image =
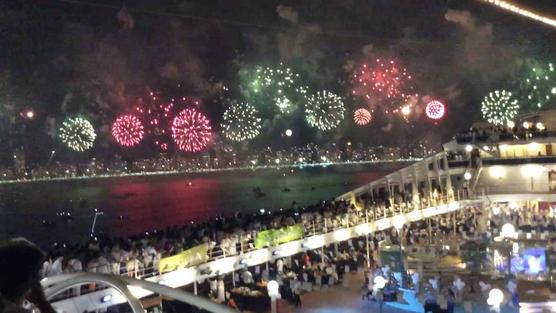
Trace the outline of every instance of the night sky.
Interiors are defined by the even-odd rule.
[[[328,89],[344,97],[348,111],[345,122],[337,129],[324,133],[308,129],[301,118],[292,117],[287,127],[296,130],[294,144],[354,141],[365,144],[408,145],[423,139],[438,144],[481,118],[480,101],[490,90],[514,88],[525,63],[531,60],[547,62],[556,60],[556,29],[497,8],[480,1],[400,0],[349,0],[257,1],[237,0],[161,1],[143,0],[123,1],[23,0],[5,0],[0,2],[0,138],[2,163],[7,162],[14,149],[21,146],[39,162],[44,161],[52,149],[63,149],[54,134],[66,116],[79,114],[92,120],[99,133],[98,145],[86,156],[115,154],[119,151],[110,138],[109,125],[117,115],[130,110],[137,100],[153,90],[172,96],[192,96],[203,100],[202,110],[207,113],[217,131],[227,99],[242,100],[238,73],[243,69],[258,64],[270,66],[283,62],[302,74],[307,86],[314,90]],[[351,120],[351,111],[360,104],[350,96],[350,70],[355,64],[377,58],[394,58],[414,76],[414,88],[419,94],[417,105],[422,106],[431,99],[441,99],[448,107],[447,116],[436,124],[418,112],[408,121],[377,112],[370,127],[356,127]],[[556,16],[556,0],[532,0],[515,2],[547,15]],[[18,114],[29,107],[38,114],[33,121],[24,121]],[[266,143],[275,130],[270,127],[260,139],[251,143],[253,147]]]

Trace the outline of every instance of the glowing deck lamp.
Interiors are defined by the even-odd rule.
[[[500,236],[504,238],[517,238],[517,233],[515,229],[514,225],[507,223],[503,225],[501,229]]]
[[[544,131],[545,127],[543,123],[539,122],[537,124],[536,122],[536,127],[537,129],[542,131],[543,129]]]
[[[468,152],[468,153],[473,151],[473,146],[471,145],[466,145],[465,147],[465,151]]]
[[[507,127],[509,128],[513,128],[515,127],[515,123],[512,121],[507,121]]]
[[[536,164],[529,164],[522,167],[522,175],[526,178],[530,178],[531,188],[531,190],[534,190],[534,179],[537,178],[541,177],[544,171],[544,170],[543,166]]]
[[[279,285],[277,281],[273,280],[272,280],[267,283],[267,290],[268,294],[271,299],[271,313],[276,313],[276,299],[282,298],[279,292]]]
[[[468,181],[469,180],[472,178],[472,174],[469,172],[465,172],[463,176],[464,176],[464,179]]]
[[[500,306],[504,299],[504,295],[502,291],[500,289],[494,288],[489,291],[489,295],[487,300],[487,304],[490,305],[495,312],[500,312]]]
[[[505,177],[506,175],[506,170],[504,167],[500,166],[494,166],[490,168],[489,172],[491,177],[497,179],[501,179]]]
[[[387,281],[384,277],[380,276],[376,276],[374,279],[374,287],[378,289],[383,289],[385,286],[387,282]]]
[[[496,206],[495,205],[492,209],[492,213],[495,215],[499,215],[501,211],[500,207]]]

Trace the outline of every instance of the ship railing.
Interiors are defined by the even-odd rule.
[[[406,202],[398,203],[387,206],[376,206],[357,209],[341,215],[333,216],[319,216],[315,218],[304,219],[302,223],[304,227],[304,238],[310,236],[350,227],[391,217],[400,214],[406,214],[419,209],[447,204],[453,201],[459,201],[469,199],[469,193],[458,190],[454,195],[440,195],[436,197],[424,198],[417,202]],[[132,270],[128,271],[127,263],[124,260],[119,267],[113,263],[88,268],[87,271],[94,272],[109,273],[136,278],[145,278],[159,274],[156,265],[144,267],[141,262],[137,262],[131,266]],[[239,241],[234,248],[224,247],[218,244],[210,245],[208,262],[209,261],[249,252],[256,250],[254,239],[258,233],[253,231],[252,236],[240,236]]]
[[[413,211],[435,206],[446,205],[452,202],[470,199],[469,195],[458,190],[454,195],[445,195],[441,194],[436,197],[423,198],[418,202],[413,203],[407,202],[393,204],[388,207],[384,206],[377,206],[357,209],[341,215],[320,217],[304,220],[302,223],[304,227],[304,234],[303,239],[313,236],[360,225],[401,214],[407,214]],[[87,268],[86,272],[93,272],[116,275],[138,279],[144,279],[160,275],[156,258],[151,264],[145,266],[140,262],[136,262],[131,266],[127,267],[127,262],[121,262],[119,266],[112,263]],[[234,249],[225,248],[220,245],[215,245],[209,248],[209,255],[208,262],[231,256],[241,255],[256,250],[254,239],[258,233],[254,232],[252,237],[246,238],[240,238],[239,242]],[[81,295],[106,288],[94,284],[90,284],[78,290],[69,291],[56,296],[56,301],[76,296],[78,291]]]

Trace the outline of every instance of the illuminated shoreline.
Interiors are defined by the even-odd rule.
[[[352,165],[369,164],[379,164],[405,162],[414,162],[422,159],[419,158],[415,158],[413,159],[383,160],[369,161],[328,162],[316,163],[280,165],[258,166],[234,167],[210,169],[198,169],[186,171],[173,170],[169,171],[160,171],[138,172],[126,173],[106,174],[90,175],[67,177],[46,177],[27,179],[22,179],[0,180],[0,185],[40,182],[60,181],[83,180],[89,180],[111,178],[117,178],[151,176],[176,175],[183,174],[209,173],[220,172],[241,171],[245,171],[249,170],[254,171],[258,170],[298,168],[298,169],[319,167],[338,166]]]

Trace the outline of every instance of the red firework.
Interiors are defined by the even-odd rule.
[[[384,61],[380,59],[376,59],[374,63],[369,64],[365,63],[358,68],[354,70],[352,77],[353,85],[353,95],[362,97],[369,101],[390,100],[390,101],[399,100],[405,101],[408,97],[411,90],[410,82],[412,78],[408,73],[406,69],[398,66],[394,60]]]
[[[183,151],[194,152],[200,151],[208,145],[212,136],[210,122],[205,116],[194,108],[187,108],[179,113],[173,120],[171,128],[172,136],[179,149]]]
[[[363,108],[358,108],[354,113],[354,121],[357,125],[361,126],[366,125],[370,122],[372,117],[370,112],[367,109]]]
[[[425,112],[428,118],[435,120],[441,119],[445,114],[446,109],[444,104],[443,103],[439,101],[433,100],[426,105]]]
[[[140,143],[143,138],[144,134],[144,130],[143,125],[139,119],[139,118],[134,115],[129,114],[127,115],[122,115],[116,119],[112,126],[112,135],[115,139],[118,144],[125,147],[131,147],[136,145]]]

